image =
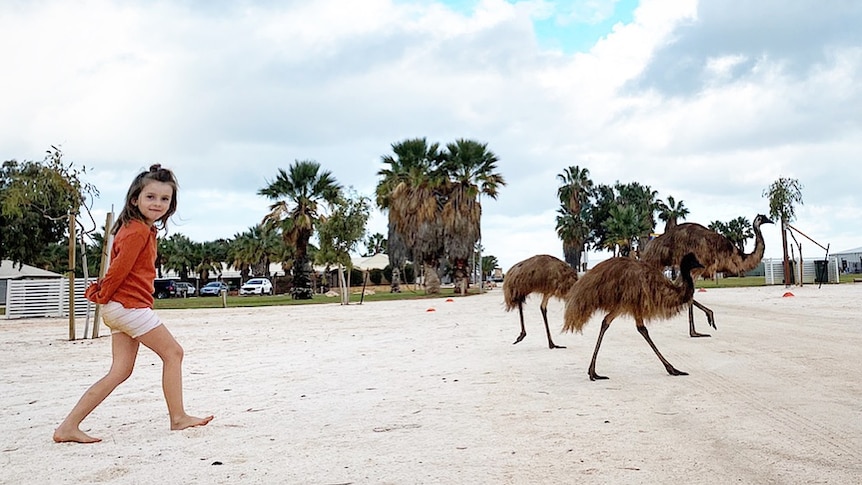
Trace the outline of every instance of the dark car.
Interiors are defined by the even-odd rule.
[[[153,296],[158,299],[163,299],[168,298],[176,296],[177,291],[176,282],[173,280],[156,279],[154,282],[154,289]]]
[[[225,283],[216,281],[217,282],[211,282],[200,288],[199,295],[202,296],[216,296],[220,295],[222,291],[228,291],[228,287]]]

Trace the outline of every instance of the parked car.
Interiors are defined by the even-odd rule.
[[[158,299],[162,299],[169,298],[173,296],[176,296],[177,292],[176,282],[174,280],[162,279],[155,279],[154,282],[154,289],[153,296]]]
[[[217,282],[210,282],[205,285],[201,287],[199,292],[200,296],[216,296],[220,295],[222,291],[228,291],[228,287],[225,283],[216,281]]]
[[[252,278],[242,285],[239,291],[240,296],[249,295],[271,295],[273,292],[273,285],[267,278]]]
[[[176,282],[175,287],[176,285],[176,290],[177,296],[181,297],[194,296],[196,291],[195,286],[187,282]]]

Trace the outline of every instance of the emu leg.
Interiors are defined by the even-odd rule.
[[[596,361],[598,353],[604,334],[610,325],[610,320],[608,319],[609,315],[603,319],[596,345],[588,371],[589,376],[591,381],[599,380],[608,379],[608,377],[599,375],[595,372]]]
[[[694,316],[692,315],[694,311],[693,307],[698,307],[706,316],[706,322],[709,323],[709,326],[718,330],[715,326],[715,317],[710,309],[695,300],[691,300],[688,309],[689,334],[693,337],[709,337],[709,333],[698,333],[694,331]]]
[[[699,333],[695,330],[694,321],[693,311],[694,305],[694,300],[689,304],[688,311],[689,320],[690,328],[690,337],[709,337],[712,335],[708,334]]]
[[[647,328],[644,325],[642,320],[637,320],[637,329],[647,342],[665,367],[667,372],[671,375],[679,376],[680,375],[688,375],[688,374],[673,367],[661,354],[649,336]]]
[[[559,346],[555,344],[552,339],[549,327],[547,316],[547,310],[546,306],[540,307],[541,311],[544,321],[548,343],[550,349],[561,348],[567,348],[564,346]]]
[[[524,322],[524,317],[523,313],[522,302],[518,303],[519,314],[520,316],[521,332],[517,338],[513,343],[513,345],[518,343],[523,340],[526,335],[525,327]]]

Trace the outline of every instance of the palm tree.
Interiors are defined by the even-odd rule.
[[[210,277],[210,273],[217,273],[220,277],[222,273],[222,263],[227,260],[227,254],[228,242],[223,239],[218,240],[199,243],[193,243],[195,260],[194,270],[199,276],[202,281],[207,281]]]
[[[479,196],[484,195],[496,200],[498,193],[498,189],[506,184],[501,174],[495,172],[498,160],[495,154],[487,149],[487,145],[473,140],[459,139],[448,145],[440,168],[448,180],[446,198],[441,215],[443,226],[444,249],[454,270],[454,279],[462,294],[466,294],[468,278],[468,262],[481,235],[481,207]]]
[[[673,196],[667,196],[667,203],[660,201],[658,202],[659,214],[659,219],[665,222],[665,227],[664,232],[669,232],[667,231],[676,226],[679,220],[684,220],[689,213],[689,210],[684,205],[683,201],[676,202]]]
[[[372,256],[383,253],[386,253],[387,249],[387,241],[383,234],[379,233],[375,233],[367,237],[364,243],[366,247],[365,257]]]
[[[493,272],[495,268],[499,267],[499,262],[497,257],[493,255],[487,255],[481,257],[481,264],[482,278],[484,283],[485,278]]]
[[[250,273],[259,276],[270,277],[269,266],[272,259],[278,259],[281,243],[276,232],[268,226],[261,224],[249,228],[246,232],[236,234],[230,242],[228,256],[231,266],[240,270],[242,281],[246,281]]]
[[[795,219],[795,209],[794,204],[803,204],[801,191],[803,187],[797,179],[781,177],[771,184],[769,188],[763,191],[763,196],[769,198],[770,216],[773,220],[777,219],[781,219],[782,243],[784,265],[785,285],[790,286],[790,268],[787,247],[787,225]]]
[[[649,231],[648,224],[641,213],[635,207],[627,205],[618,205],[610,209],[610,218],[603,223],[607,232],[606,248],[612,250],[615,257],[617,254],[627,257],[631,255],[631,250],[634,242],[638,240],[645,231]]]
[[[589,230],[586,221],[586,210],[595,187],[589,176],[589,170],[578,166],[569,166],[561,174],[557,174],[557,178],[561,184],[557,191],[557,195],[560,201],[560,207],[558,211],[556,231],[563,243],[563,251],[566,262],[576,270],[580,270],[581,262],[581,257],[586,248],[586,240]]]
[[[439,259],[443,252],[442,231],[439,215],[441,208],[440,200],[443,194],[441,190],[443,181],[437,168],[441,160],[439,145],[435,143],[429,145],[425,138],[415,138],[392,144],[394,156],[384,155],[381,159],[388,167],[377,172],[382,177],[376,188],[376,204],[382,210],[388,211],[389,226],[388,245],[390,264],[393,270],[392,292],[400,291],[400,272],[408,260],[421,261],[424,267],[426,289],[427,293],[439,293],[440,283],[438,272]]]
[[[558,237],[563,241],[563,252],[566,263],[576,270],[580,270],[581,262],[581,257],[585,248],[585,241],[589,233],[589,229],[584,219],[575,215],[567,208],[561,204],[557,211],[556,222],[556,230]]]
[[[324,202],[331,204],[335,203],[341,192],[341,187],[329,171],[321,171],[319,162],[310,160],[296,161],[287,170],[279,169],[277,177],[257,193],[275,201],[269,208],[270,212],[264,219],[264,224],[280,229],[286,244],[294,246],[296,251],[293,267],[293,282],[292,295],[294,299],[310,299],[313,294],[310,277],[311,268],[308,257],[309,242],[321,217],[319,203]]]
[[[159,240],[159,256],[162,267],[166,270],[171,271],[175,271],[181,279],[188,279],[190,271],[194,268],[197,262],[195,259],[195,244],[186,236],[180,233],[175,233],[168,238]]]

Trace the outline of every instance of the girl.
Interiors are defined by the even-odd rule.
[[[104,278],[89,286],[85,293],[86,298],[102,305],[103,321],[112,331],[112,364],[107,374],[88,389],[54,433],[54,442],[71,442],[90,443],[102,441],[79,430],[80,423],[121,383],[131,376],[139,347],[141,343],[155,352],[163,362],[162,386],[170,417],[171,430],[206,425],[214,416],[202,418],[187,415],[184,409],[182,390],[182,367],[183,349],[153,311],[153,282],[155,278],[156,238],[157,230],[166,227],[167,220],[176,210],[177,182],[172,172],[157,164],[136,176],[129,189],[124,206],[114,227],[115,239],[112,248],[110,266]]]

